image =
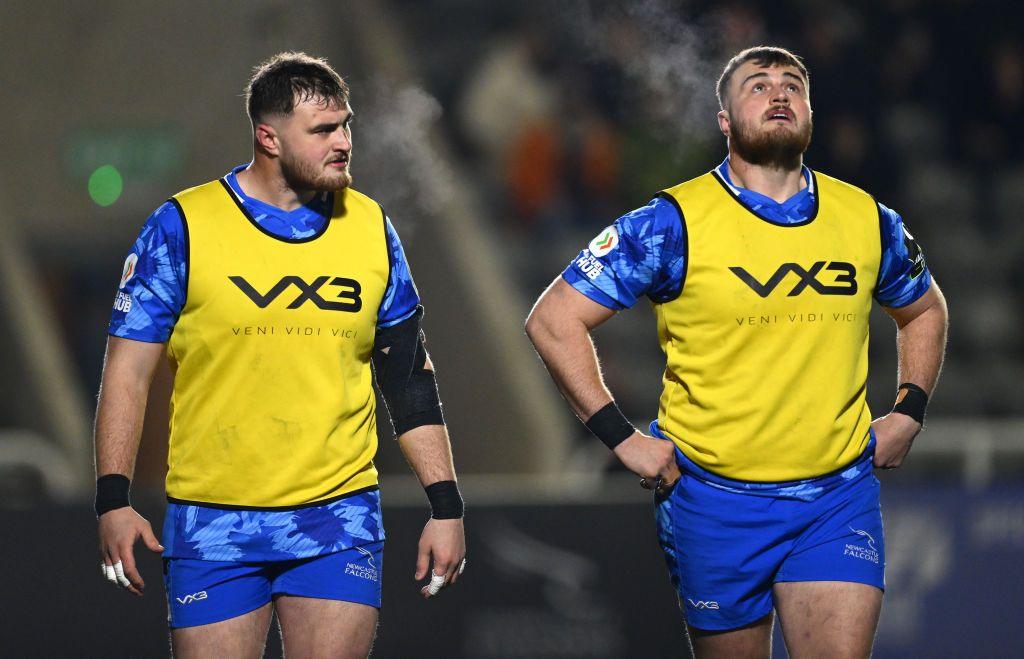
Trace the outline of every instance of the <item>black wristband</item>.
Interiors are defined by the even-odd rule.
[[[130,506],[129,495],[130,481],[126,476],[119,474],[110,474],[100,477],[97,481],[96,487],[95,510],[98,517],[111,510]]]
[[[585,423],[587,428],[610,449],[614,449],[625,440],[636,432],[636,428],[629,422],[619,409],[613,400],[593,414]]]
[[[919,423],[923,425],[928,401],[928,395],[922,388],[915,384],[907,382],[899,385],[898,390],[905,390],[905,394],[902,399],[894,405],[892,411],[900,413],[911,417]]]
[[[452,480],[435,482],[424,488],[431,507],[431,518],[436,519],[461,519],[464,515],[464,503],[456,482]]]

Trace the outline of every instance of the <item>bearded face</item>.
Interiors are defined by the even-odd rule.
[[[282,177],[292,190],[320,192],[340,190],[350,185],[353,180],[349,168],[352,152],[351,109],[347,103],[339,104],[317,99],[299,101],[290,115],[275,118],[274,127],[278,142],[278,161]]]
[[[802,123],[793,125],[778,125],[778,121],[746,121],[742,119],[735,119],[731,122],[729,140],[730,148],[746,162],[767,168],[791,170],[800,167],[802,156],[810,145],[813,126],[812,119],[808,116]]]
[[[329,154],[325,157],[319,154],[309,157],[303,154],[282,150],[279,161],[282,175],[289,187],[295,190],[304,190],[320,192],[341,190],[352,184],[352,178],[349,168],[349,155]]]
[[[732,73],[725,110],[719,113],[720,127],[729,140],[730,151],[752,165],[774,169],[790,170],[799,168],[803,154],[810,144],[813,122],[806,81],[801,71],[793,66],[762,65],[755,61],[746,61]]]

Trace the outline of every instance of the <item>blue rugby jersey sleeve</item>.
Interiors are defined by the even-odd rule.
[[[599,234],[562,273],[563,279],[577,290],[599,304],[615,310],[621,310],[633,306],[644,294],[656,303],[666,302],[680,295],[683,284],[687,248],[683,220],[675,206],[667,200],[658,196],[648,204],[621,217]]]
[[[927,267],[922,250],[908,230],[899,214],[879,203],[879,213],[882,244],[882,257],[874,297],[883,306],[894,308],[907,306],[923,296],[931,284],[931,274]]]
[[[377,327],[382,328],[389,327],[405,320],[412,316],[420,302],[419,294],[412,277],[410,268],[398,235],[390,219],[385,217],[386,236],[390,269],[389,277],[384,296],[379,309]]]
[[[177,207],[169,201],[159,207],[147,220],[134,243],[125,261],[108,329],[110,335],[139,341],[161,343],[169,338],[186,299],[187,235],[184,223]]]

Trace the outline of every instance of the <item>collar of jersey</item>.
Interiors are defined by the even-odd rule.
[[[815,209],[814,198],[814,180],[807,165],[802,165],[801,170],[806,182],[806,187],[781,203],[758,192],[734,185],[729,175],[728,166],[730,160],[728,155],[716,169],[720,178],[738,200],[754,214],[771,223],[781,225],[792,225],[806,222]]]
[[[251,218],[263,230],[275,236],[286,240],[305,239],[317,235],[323,231],[333,205],[333,195],[329,193],[318,194],[305,204],[294,210],[288,211],[249,196],[243,192],[237,180],[237,173],[247,168],[249,164],[243,164],[232,169],[224,178],[240,203],[249,211]]]

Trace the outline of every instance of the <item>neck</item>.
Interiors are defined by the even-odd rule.
[[[807,183],[802,172],[802,158],[795,168],[781,168],[767,167],[750,163],[730,149],[728,167],[730,178],[735,185],[764,195],[780,203],[785,201],[806,187]]]
[[[284,177],[276,160],[272,160],[257,154],[247,168],[239,172],[236,177],[240,187],[246,195],[287,211],[295,210],[311,200],[315,196],[316,192],[312,190],[296,190],[290,187]]]

